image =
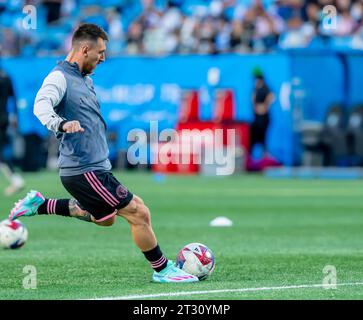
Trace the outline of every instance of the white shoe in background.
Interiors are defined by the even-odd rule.
[[[13,174],[11,178],[11,182],[10,186],[7,187],[4,192],[5,196],[10,196],[19,192],[24,188],[25,184],[24,180],[23,179],[20,175],[16,174]]]

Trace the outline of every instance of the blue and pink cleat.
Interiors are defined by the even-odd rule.
[[[175,266],[173,262],[169,260],[166,268],[159,272],[154,272],[152,279],[154,282],[165,283],[183,283],[198,282],[199,280],[196,276],[189,274]]]
[[[37,214],[38,209],[45,201],[45,199],[41,193],[33,190],[28,193],[26,197],[20,200],[16,203],[9,216],[9,220],[14,220],[23,216],[32,216],[36,214]]]

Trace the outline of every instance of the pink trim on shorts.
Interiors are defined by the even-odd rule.
[[[95,222],[101,222],[113,217],[114,216],[117,214],[117,210],[114,211],[114,212],[109,215],[106,216],[98,220],[95,220]]]

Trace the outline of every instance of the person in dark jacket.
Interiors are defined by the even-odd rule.
[[[4,148],[8,141],[8,136],[7,134],[9,126],[10,125],[16,128],[17,126],[17,107],[15,95],[13,85],[11,79],[5,71],[0,69],[0,170],[9,182],[11,184],[5,189],[4,193],[6,196],[10,196],[17,192],[21,191],[24,186],[24,181],[20,175],[13,172],[11,164],[4,161],[3,156],[3,152]],[[12,104],[12,109],[10,113],[10,111],[9,104]]]
[[[251,125],[250,138],[250,151],[252,152],[255,145],[260,144],[262,145],[265,156],[268,152],[266,141],[266,137],[267,131],[269,127],[270,121],[270,116],[269,111],[272,104],[274,100],[274,96],[267,84],[264,77],[263,73],[258,69],[254,71],[255,84],[252,96],[252,103],[253,107],[254,119]]]

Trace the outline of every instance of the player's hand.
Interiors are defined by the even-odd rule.
[[[66,133],[71,133],[84,132],[84,130],[81,126],[79,122],[80,121],[69,121],[63,124],[63,131]]]

